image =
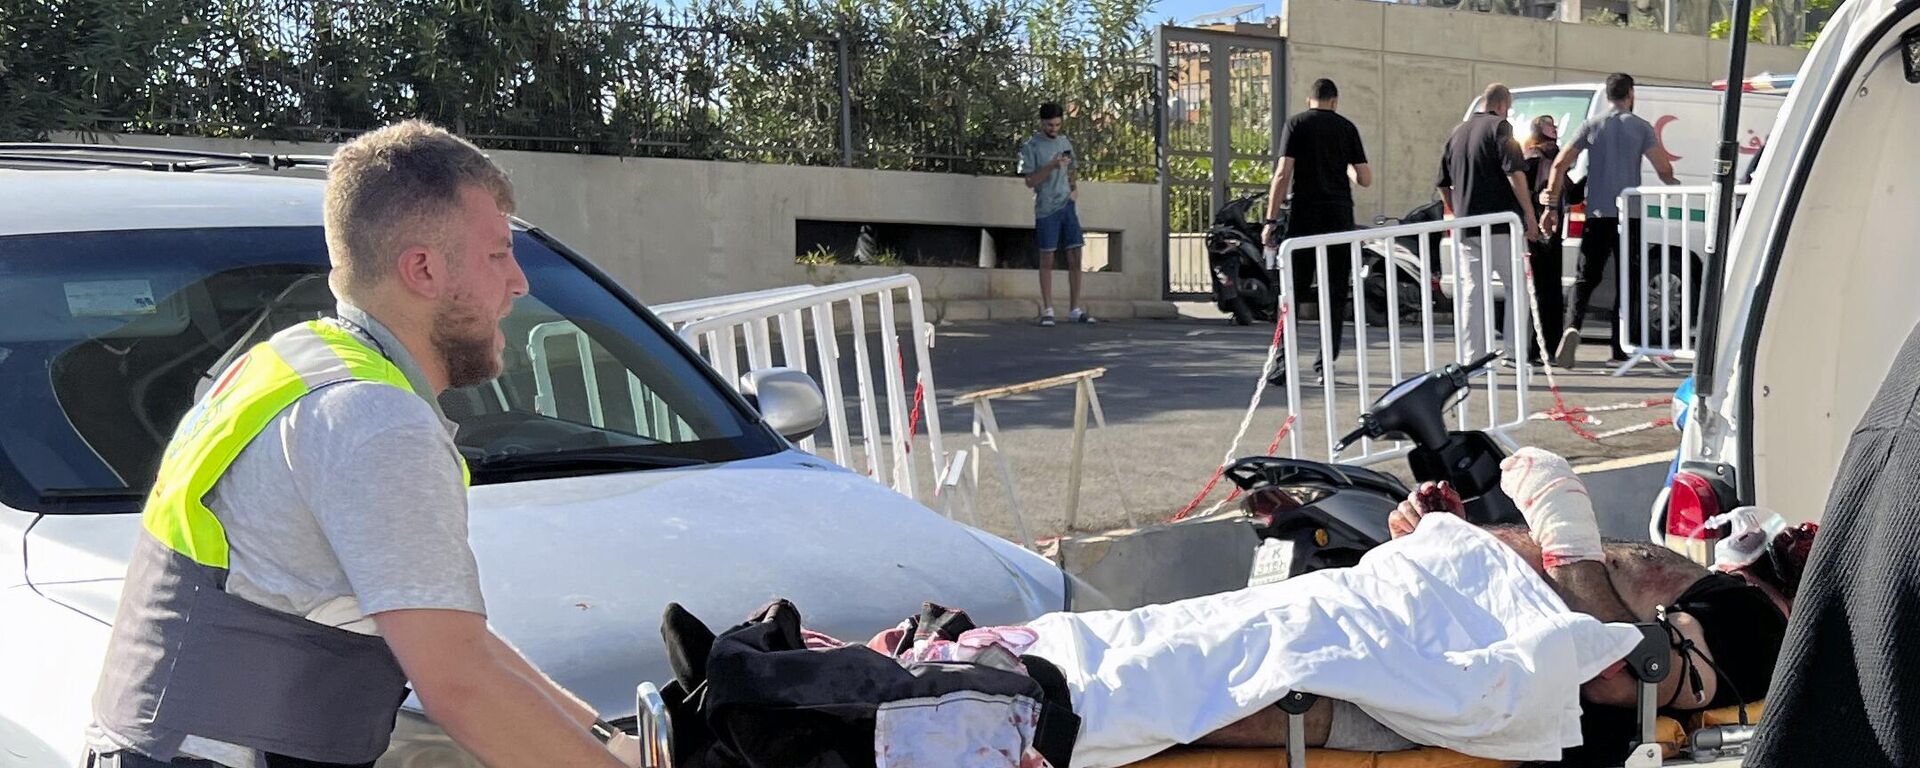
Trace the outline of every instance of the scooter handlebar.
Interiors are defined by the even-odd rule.
[[[1463,372],[1471,373],[1479,371],[1504,355],[1504,350],[1496,350],[1487,353],[1479,358],[1464,365],[1462,368]]]
[[[1336,453],[1343,450],[1362,439],[1371,436],[1373,426],[1370,420],[1363,420],[1362,425],[1358,428],[1339,439],[1334,447]]]

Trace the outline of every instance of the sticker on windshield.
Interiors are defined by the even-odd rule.
[[[113,317],[152,314],[157,311],[150,282],[146,280],[110,280],[104,281],[69,282],[64,284],[68,308],[72,317]]]

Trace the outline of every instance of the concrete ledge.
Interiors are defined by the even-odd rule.
[[[969,302],[985,308],[991,320],[1035,320],[1039,313],[1038,302],[1024,299],[986,299]]]
[[[1098,320],[1120,319],[1130,319],[1135,317],[1135,307],[1133,301],[1097,300],[1089,300],[1085,302],[1086,308]]]
[[[1180,316],[1179,308],[1173,303],[1165,301],[1134,301],[1133,306],[1133,317],[1141,319],[1173,319]]]
[[[976,321],[991,319],[990,310],[979,301],[944,301],[942,302],[928,302],[929,322]],[[938,319],[932,319],[936,314]]]

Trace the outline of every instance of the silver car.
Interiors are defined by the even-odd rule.
[[[945,518],[867,478],[795,449],[783,433],[799,436],[817,426],[820,410],[772,425],[602,271],[533,226],[515,222],[514,248],[532,287],[504,324],[509,338],[505,375],[440,398],[472,467],[471,523],[491,623],[559,682],[614,719],[633,715],[635,684],[669,678],[658,622],[664,605],[675,600],[722,628],[776,597],[791,598],[816,630],[858,641],[917,612],[922,600],[964,608],[985,623],[1016,623],[1069,605],[1069,579],[1051,563],[990,534]],[[56,156],[49,150],[0,149],[0,768],[75,766],[126,562],[139,526],[140,503],[175,423],[228,356],[276,330],[332,311],[325,275],[320,181],[249,168],[248,161],[217,156],[172,159],[193,173],[127,169],[99,152]],[[384,767],[477,765],[420,715],[416,701],[403,714]],[[591,355],[573,343],[546,344],[558,323],[588,337]],[[764,403],[766,413],[807,413],[806,403]]]

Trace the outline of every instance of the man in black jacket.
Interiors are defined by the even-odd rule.
[[[1280,208],[1291,200],[1285,234],[1289,238],[1351,231],[1356,228],[1351,182],[1369,188],[1373,177],[1358,130],[1353,123],[1337,113],[1339,93],[1335,82],[1322,78],[1313,83],[1308,109],[1289,118],[1282,135],[1282,155],[1271,183],[1263,241],[1269,246],[1278,245]],[[1343,341],[1344,322],[1351,293],[1351,247],[1344,244],[1326,247],[1327,273],[1316,276],[1329,298],[1321,309],[1322,333],[1331,334],[1330,357],[1337,360]],[[1318,265],[1312,250],[1302,250],[1293,267],[1314,274]],[[1314,371],[1320,375],[1327,360],[1315,359]],[[1285,367],[1276,370],[1275,377],[1284,376]]]

